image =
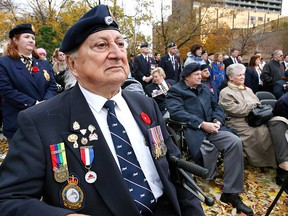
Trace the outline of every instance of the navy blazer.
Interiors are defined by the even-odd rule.
[[[245,85],[253,90],[253,91],[255,94],[258,90],[259,92],[259,76],[257,72],[254,67],[253,67],[250,66],[246,68],[245,75]]]
[[[41,101],[49,99],[57,94],[57,89],[52,69],[52,68],[47,61],[37,59],[33,57],[33,66],[38,68],[38,72],[32,72],[32,76],[25,66],[20,58],[16,60],[8,56],[2,56],[0,59],[0,92],[3,96],[3,126],[4,124],[3,133],[7,138],[12,138],[17,129],[17,116],[20,111],[32,106],[37,102],[35,101]]]
[[[224,60],[223,61],[223,62],[225,66],[225,72],[227,68],[227,67],[232,64],[234,64],[233,59],[232,61],[231,55],[230,57]]]
[[[138,80],[144,86],[148,84],[141,79],[145,76],[148,77],[152,74],[150,74],[151,70],[151,64],[156,64],[154,59],[150,57],[148,57],[148,63],[144,58],[142,54],[139,55],[134,57],[134,73],[136,80]]]
[[[169,54],[165,54],[163,57],[162,55],[159,65],[164,71],[166,75],[166,79],[171,79],[176,81],[177,82],[179,81],[179,77],[181,72],[181,66],[180,57],[176,55],[174,55],[175,67],[175,71],[171,62]]]
[[[23,111],[19,115],[18,123],[20,128],[16,133],[9,148],[9,152],[0,168],[0,211],[2,216],[21,215],[61,216],[74,212],[91,215],[120,216],[135,216],[140,215],[125,182],[93,114],[78,85],[62,93],[48,101]],[[191,215],[192,210],[189,204],[189,197],[185,196],[182,203],[178,203],[177,196],[175,188],[169,179],[169,167],[166,157],[155,159],[155,154],[153,150],[153,146],[149,141],[147,130],[157,125],[161,126],[165,143],[168,149],[167,155],[181,156],[179,150],[173,143],[167,131],[161,114],[155,102],[151,99],[138,93],[131,92],[123,90],[123,96],[129,107],[145,138],[168,199],[175,211],[175,215]],[[62,142],[65,144],[69,175],[74,174],[79,180],[78,184],[84,195],[82,206],[77,211],[64,207],[62,195],[66,182],[59,183],[54,180],[49,145]],[[93,125],[98,136],[97,140],[90,141],[86,144],[94,147],[94,160],[90,169],[97,174],[97,181],[92,184],[87,183],[84,177],[87,171],[81,160],[79,147],[83,145],[79,140],[89,136],[88,125]],[[79,149],[73,147],[73,142],[67,138],[72,134],[78,136]],[[151,118],[151,125],[146,124],[141,118],[142,111]],[[72,126],[75,121],[79,123],[79,128]],[[187,209],[187,214],[183,214],[183,209]],[[86,129],[86,134],[80,129]],[[43,201],[38,200],[43,196]]]
[[[187,123],[188,127],[184,131],[185,139],[189,147],[189,150],[193,158],[196,159],[203,141],[205,137],[205,131],[198,128],[200,124],[204,121],[209,122],[213,122],[214,118],[218,120],[224,125],[225,117],[223,109],[220,106],[215,100],[214,96],[212,95],[208,86],[204,84],[198,85],[196,89],[197,95],[187,86],[182,79],[180,82],[170,88],[168,92],[166,100],[167,108],[170,114],[171,119]],[[227,127],[221,126],[220,130],[227,130]]]

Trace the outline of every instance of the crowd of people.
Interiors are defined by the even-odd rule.
[[[118,215],[204,215],[200,201],[181,186],[171,180],[168,159],[172,156],[180,158],[180,151],[173,142],[165,127],[165,119],[168,118],[188,124],[183,130],[189,153],[195,163],[208,169],[208,178],[213,180],[217,171],[217,161],[220,154],[224,162],[223,190],[220,200],[233,206],[239,212],[253,216],[253,209],[243,202],[239,194],[243,192],[244,174],[244,161],[256,167],[271,167],[277,170],[276,183],[281,185],[288,174],[288,143],[285,135],[288,127],[288,55],[283,56],[282,50],[275,50],[266,64],[259,52],[255,52],[245,67],[236,47],[230,50],[229,56],[219,52],[210,53],[200,44],[192,45],[185,61],[181,61],[177,45],[173,42],[167,44],[167,52],[162,56],[157,51],[153,56],[148,42],[143,42],[140,46],[140,53],[136,55],[131,54],[128,61],[124,40],[114,19],[106,5],[98,5],[86,13],[73,25],[67,31],[59,48],[55,49],[50,62],[44,48],[36,48],[35,39],[35,31],[32,25],[27,23],[15,26],[9,33],[9,41],[4,53],[0,60],[0,92],[2,99],[3,133],[9,143],[9,151],[0,168],[0,209],[1,215]],[[275,116],[279,117],[257,127],[249,126],[246,119],[250,111],[259,105],[260,101],[255,94],[260,91],[270,91],[278,99],[273,110]]]

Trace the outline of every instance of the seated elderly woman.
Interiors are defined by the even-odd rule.
[[[166,76],[164,71],[161,67],[157,67],[151,71],[151,74],[153,78],[152,83],[148,85],[145,87],[145,91],[148,96],[153,98],[157,103],[159,107],[161,112],[162,112],[163,116],[167,113],[166,104],[166,98],[167,92],[171,86],[175,84],[177,82],[176,81],[169,79],[165,80]]]
[[[244,85],[245,77],[245,66],[241,64],[233,64],[228,66],[226,72],[228,79],[228,86],[221,90],[219,98],[219,102],[220,106],[224,109],[225,114],[231,118],[226,124],[236,130],[243,144],[243,149],[246,154],[247,159],[250,164],[257,167],[276,167],[276,163],[274,150],[271,137],[268,129],[266,125],[264,124],[257,127],[250,127],[245,119],[249,112],[259,104],[260,104],[259,100],[252,90]]]

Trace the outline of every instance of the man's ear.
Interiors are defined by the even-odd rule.
[[[68,55],[66,55],[66,62],[72,74],[76,77],[78,77],[77,64],[75,60],[75,59]]]

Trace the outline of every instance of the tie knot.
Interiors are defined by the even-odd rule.
[[[115,108],[115,101],[111,100],[107,100],[104,105],[105,108],[111,111],[113,111]]]
[[[24,59],[26,61],[31,61],[33,59],[31,57],[27,57],[23,55],[19,56]]]

